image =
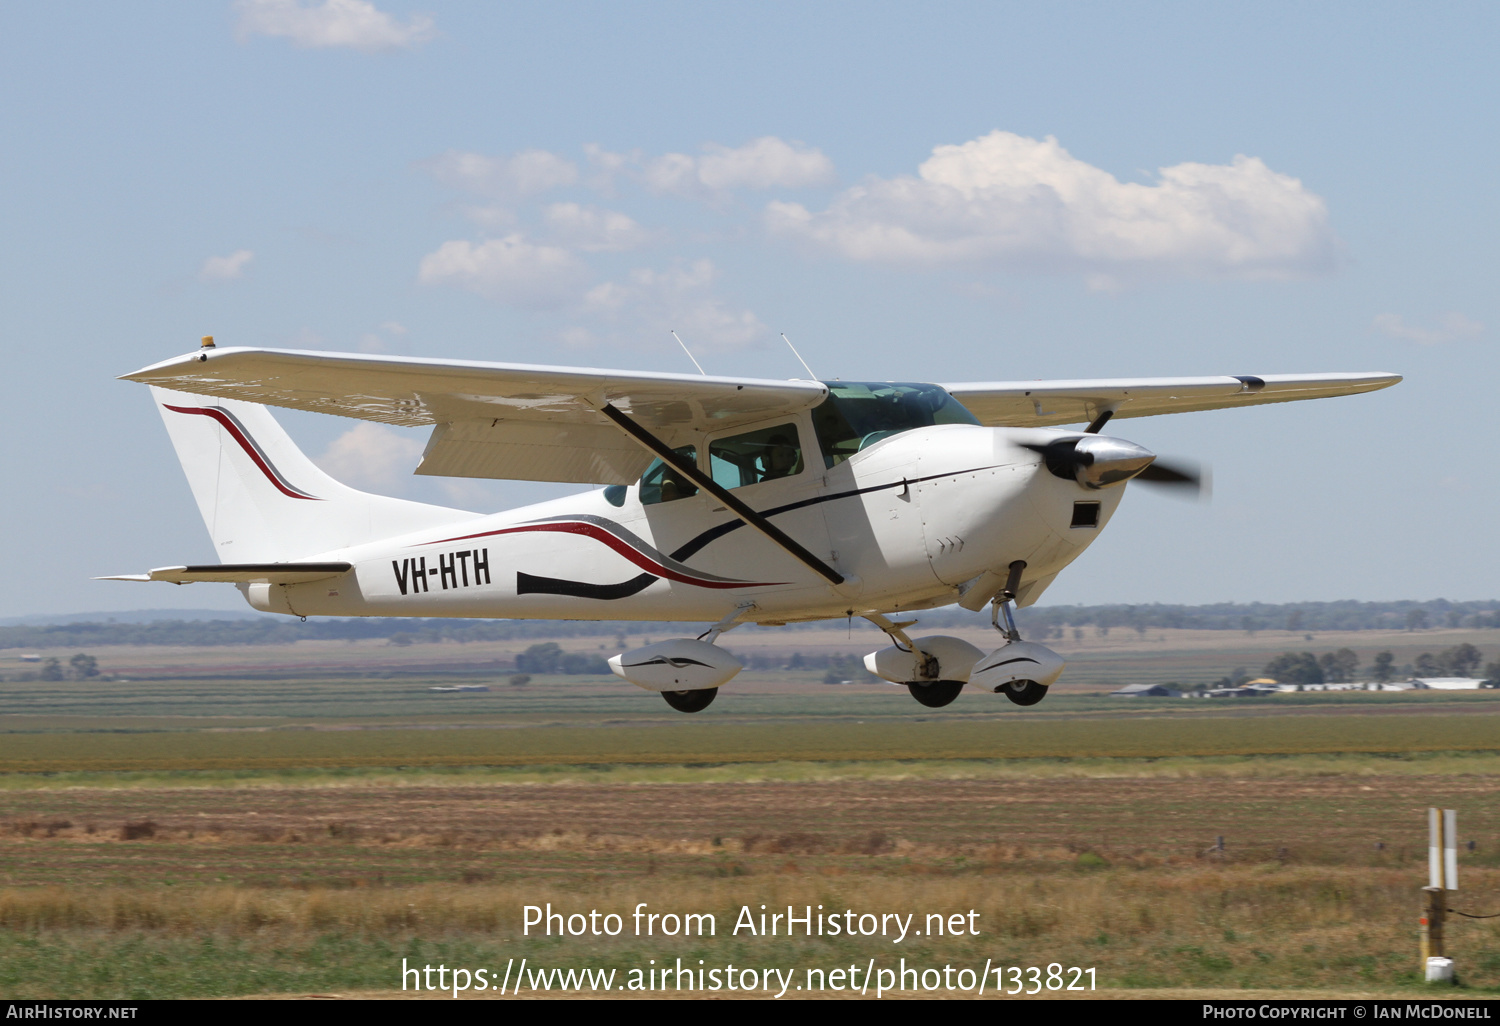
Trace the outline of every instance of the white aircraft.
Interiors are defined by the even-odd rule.
[[[686,713],[704,709],[742,664],[714,641],[737,626],[863,616],[890,635],[892,646],[865,657],[868,668],[930,706],[947,705],[967,683],[1029,706],[1043,698],[1064,662],[1044,645],[1020,640],[1010,607],[1029,605],[1104,529],[1131,479],[1197,488],[1195,473],[1165,467],[1139,445],[1099,433],[1110,420],[1351,394],[1389,387],[1402,379],[1394,374],[1327,374],[943,384],[754,379],[215,346],[208,337],[200,350],[123,376],[150,386],[221,560],[218,565],[165,567],[115,580],[234,583],[257,610],[294,615],[705,621],[712,625],[695,639],[674,639],[614,656],[613,671]],[[401,425],[433,426],[417,474],[603,484],[598,490],[487,516],[357,491],[321,472],[276,424],[266,404]],[[977,612],[988,604],[1002,643],[988,653],[955,636],[910,637],[888,614],[955,603]]]

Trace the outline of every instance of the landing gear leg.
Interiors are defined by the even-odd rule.
[[[1014,621],[1011,605],[1016,595],[1016,590],[1019,586],[1021,576],[1027,565],[1025,561],[1017,560],[1010,564],[1008,568],[1009,573],[1005,587],[992,600],[992,626],[1006,638],[1007,642],[1020,641],[1021,637]],[[998,622],[1003,615],[1004,627]]]

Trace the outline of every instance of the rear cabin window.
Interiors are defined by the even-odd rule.
[[[662,503],[692,496],[697,493],[697,486],[658,458],[651,463],[641,478],[639,495],[642,505]],[[696,447],[686,446],[672,450],[689,463],[696,463]]]
[[[799,474],[805,468],[796,425],[788,423],[739,435],[718,439],[710,443],[709,451],[712,479],[727,490]]]
[[[932,384],[881,382],[825,382],[830,390],[829,397],[811,413],[826,468],[831,468],[880,440],[911,429],[946,424],[979,425],[979,420],[943,389]]]

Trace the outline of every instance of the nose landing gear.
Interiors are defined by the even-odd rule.
[[[992,599],[992,626],[1005,637],[1005,643],[979,661],[971,672],[970,683],[1005,696],[1009,701],[1021,706],[1031,706],[1040,702],[1063,669],[1064,661],[1054,652],[1040,644],[1023,641],[1015,624],[1011,608],[1025,563],[1017,560],[1009,566],[1009,578],[1004,589]]]

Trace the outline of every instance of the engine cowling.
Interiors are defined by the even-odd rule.
[[[985,655],[974,664],[969,679],[969,685],[998,693],[1011,684],[1023,681],[1031,681],[1044,688],[1050,686],[1060,675],[1065,665],[1064,658],[1045,646],[1034,642],[1013,641]]]
[[[712,644],[692,639],[670,639],[617,655],[607,661],[615,674],[644,689],[659,692],[700,690],[719,687],[737,674],[743,667],[743,663],[731,653]]]
[[[915,654],[893,646],[867,654],[864,658],[864,666],[873,674],[896,684],[933,680],[968,681],[971,669],[983,654],[982,650],[962,639],[950,636],[928,636],[913,640]],[[936,660],[936,666],[923,666],[928,658]]]

